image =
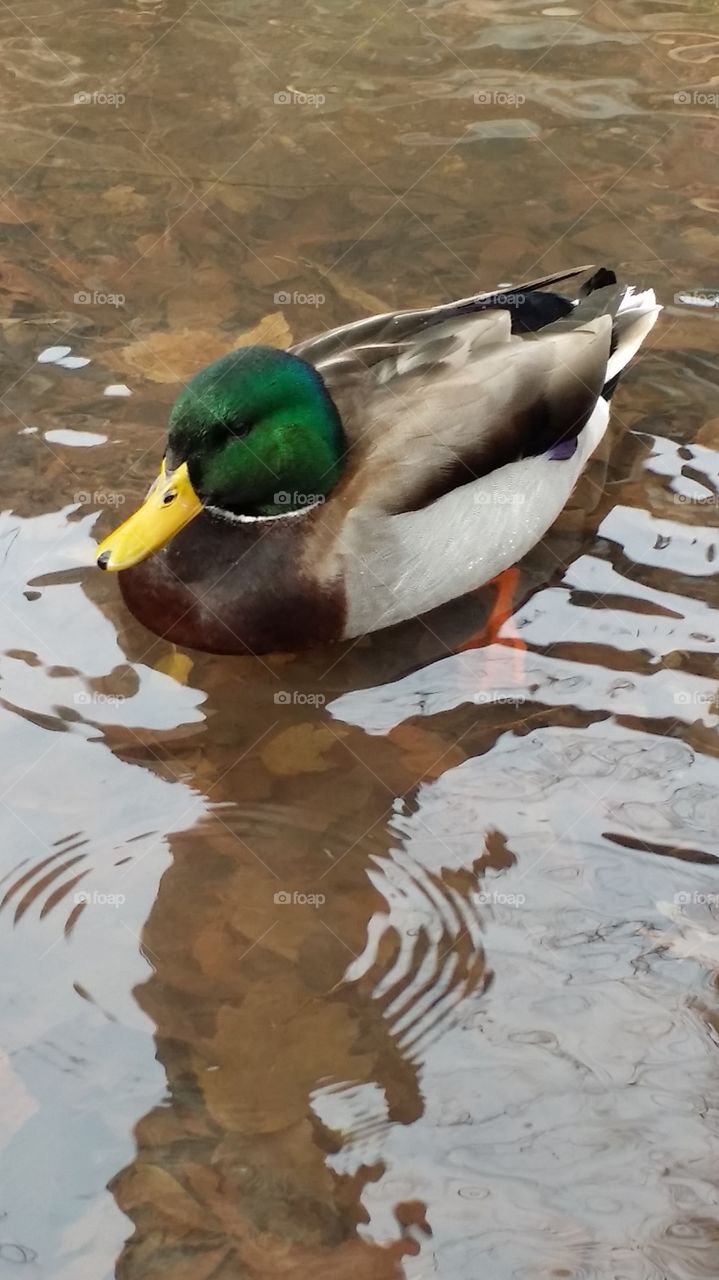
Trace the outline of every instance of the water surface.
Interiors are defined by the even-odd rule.
[[[719,25],[711,3],[355,2],[340,4],[172,0],[59,6],[40,0],[2,10],[0,253],[3,459],[0,558],[3,640],[0,668],[2,1039],[0,1054],[0,1275],[52,1280],[265,1280],[345,1275],[353,1280],[697,1280],[716,1277],[719,1240],[717,1069],[719,939],[718,636],[717,162]],[[515,615],[496,644],[463,648],[487,619],[491,589],[381,636],[307,654],[227,659],[174,651],[127,616],[113,579],[89,568],[95,543],[143,494],[161,455],[167,409],[183,380],[250,332],[282,344],[373,311],[425,303],[595,260],[657,290],[666,310],[616,397],[613,429],[556,527],[523,564]]]

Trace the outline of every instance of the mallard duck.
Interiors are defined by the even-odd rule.
[[[121,570],[121,589],[130,611],[151,630],[179,644],[214,652],[264,652],[356,637],[422,614],[483,585],[517,562],[541,539],[560,513],[607,426],[610,397],[620,373],[649,332],[660,310],[653,292],[618,285],[612,270],[595,270],[570,299],[547,288],[594,270],[584,268],[425,309],[383,314],[323,333],[284,351],[261,345],[238,349],[201,370],[183,389],[171,410],[167,446],[159,474],[141,508],[99,545],[96,563],[105,570]]]

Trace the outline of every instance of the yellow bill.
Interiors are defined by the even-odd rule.
[[[97,565],[104,570],[117,571],[133,566],[164,546],[202,510],[202,503],[193,489],[186,462],[168,475],[163,461],[159,476],[151,488],[142,506],[102,542],[97,550]]]

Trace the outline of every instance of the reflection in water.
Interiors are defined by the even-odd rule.
[[[476,0],[320,7],[148,0],[115,8],[92,1],[68,23],[41,0],[29,12],[3,9],[0,377],[4,425],[0,557],[3,639],[0,667],[3,851],[0,868],[3,1043],[0,1059],[0,1272],[60,1280],[253,1280],[345,1274],[358,1280],[549,1280],[714,1280],[716,1269],[717,830],[717,402],[714,192],[716,15],[710,4],[593,6]],[[656,288],[666,308],[648,349],[615,399],[615,429],[554,530],[523,564],[518,608],[497,645],[462,649],[484,620],[492,589],[394,631],[339,649],[230,661],[173,652],[127,617],[112,581],[85,569],[96,541],[144,494],[178,384],[266,318],[258,337],[285,343],[373,311],[419,304],[596,259]]]
[[[399,1276],[398,1259],[415,1253],[427,1226],[416,1199],[395,1206],[396,1242],[383,1249],[357,1239],[364,1187],[382,1176],[381,1139],[388,1126],[413,1123],[424,1109],[420,1087],[421,1039],[428,1040],[483,980],[478,924],[468,891],[476,879],[459,871],[452,884],[425,875],[405,894],[418,900],[414,909],[393,911],[394,937],[376,935],[372,954],[354,960],[352,981],[342,981],[348,958],[362,946],[363,920],[380,901],[368,884],[368,863],[380,861],[357,841],[352,855],[325,884],[326,855],[304,860],[318,905],[280,901],[298,891],[282,889],[268,868],[277,855],[276,835],[258,841],[248,859],[238,845],[232,816],[173,840],[173,867],[166,872],[142,939],[156,963],[155,973],[137,992],[140,1005],[156,1021],[158,1056],[167,1069],[170,1099],[139,1123],[139,1158],[112,1183],[119,1205],[136,1223],[136,1234],[120,1262],[119,1275],[171,1274],[179,1241],[204,1275],[226,1261],[229,1273],[306,1275],[309,1268],[321,1275]],[[335,1173],[326,1155],[350,1147],[355,1167]],[[423,959],[406,963],[406,947]]]

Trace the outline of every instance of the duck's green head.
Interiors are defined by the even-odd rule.
[[[160,473],[143,506],[101,544],[96,557],[101,568],[114,570],[127,568],[159,549],[205,507],[244,516],[265,517],[306,509],[326,496],[342,474],[345,439],[340,416],[317,370],[297,356],[268,347],[247,347],[227,355],[199,372],[179,395],[171,411],[167,447]]]

